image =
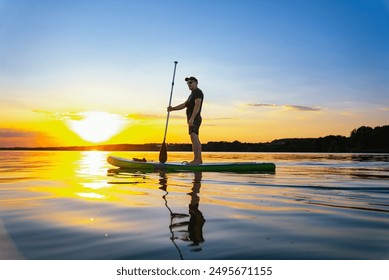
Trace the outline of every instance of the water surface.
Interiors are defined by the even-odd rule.
[[[277,166],[276,173],[166,173],[127,173],[107,172],[112,168],[106,161],[107,156],[112,155],[124,157],[145,157],[150,160],[158,161],[158,152],[78,152],[0,151],[0,228],[1,258],[52,259],[389,259],[389,154],[324,154],[284,153],[203,153],[206,162],[244,161],[274,162]],[[169,153],[169,161],[190,160],[191,153]]]

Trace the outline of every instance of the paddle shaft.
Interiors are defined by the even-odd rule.
[[[167,160],[167,150],[165,142],[166,140],[167,131],[170,113],[170,111],[168,110],[166,123],[164,137],[159,156],[159,160],[161,163],[165,163]],[[173,78],[171,88],[169,103],[169,108],[171,105],[172,97],[174,84],[176,69],[177,63],[179,62],[175,61],[174,63],[175,63],[173,75]]]
[[[169,104],[169,108],[171,105],[172,97],[173,93],[174,83],[175,78],[176,68],[178,61],[174,61],[175,65],[174,64],[174,69],[172,82],[170,95]],[[165,126],[165,130],[164,134],[163,143],[165,143],[166,139],[167,132],[169,119],[170,115],[170,111],[168,111],[167,116],[166,124]]]

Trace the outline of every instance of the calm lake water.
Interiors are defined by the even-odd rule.
[[[76,152],[0,151],[0,258],[11,259],[21,258],[30,259],[389,259],[389,154],[329,154],[277,153],[204,153],[205,162],[228,161],[247,161],[274,162],[277,166],[276,173],[191,173],[111,173],[106,158],[110,155],[125,157],[145,157],[150,160],[158,160],[158,152]],[[169,161],[191,160],[191,153],[169,153]]]

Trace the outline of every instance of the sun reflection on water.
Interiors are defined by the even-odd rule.
[[[82,191],[75,191],[74,194],[79,197],[87,199],[91,199],[104,200],[111,198],[104,189],[108,189],[109,185],[107,184],[107,180],[104,179],[96,181],[89,181],[90,179],[95,177],[102,176],[106,177],[106,172],[105,172],[107,152],[95,151],[86,151],[81,153],[81,158],[78,162],[79,164],[76,170],[76,174],[83,178],[87,179],[87,182],[80,182],[81,187]]]
[[[106,164],[107,152],[97,151],[86,151],[81,153],[81,158],[79,162],[79,168],[77,169],[77,173],[81,175],[93,176],[94,175],[104,175],[106,174],[105,170]]]
[[[96,193],[90,192],[88,193],[76,193],[76,195],[77,195],[84,198],[95,199],[105,199],[106,197],[107,196]]]

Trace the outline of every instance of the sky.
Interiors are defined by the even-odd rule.
[[[0,0],[0,147],[63,146],[116,143],[159,143],[163,140],[174,67],[174,61],[178,61],[171,105],[177,105],[185,101],[190,93],[184,79],[194,75],[199,81],[198,86],[205,94],[202,114],[203,122],[199,136],[203,143],[210,141],[267,142],[282,138],[323,137],[329,135],[349,136],[352,130],[361,126],[380,126],[389,124],[389,0],[256,0],[216,0],[210,1],[158,0],[57,0]],[[171,143],[190,143],[184,111],[174,111],[170,115],[166,142]]]

